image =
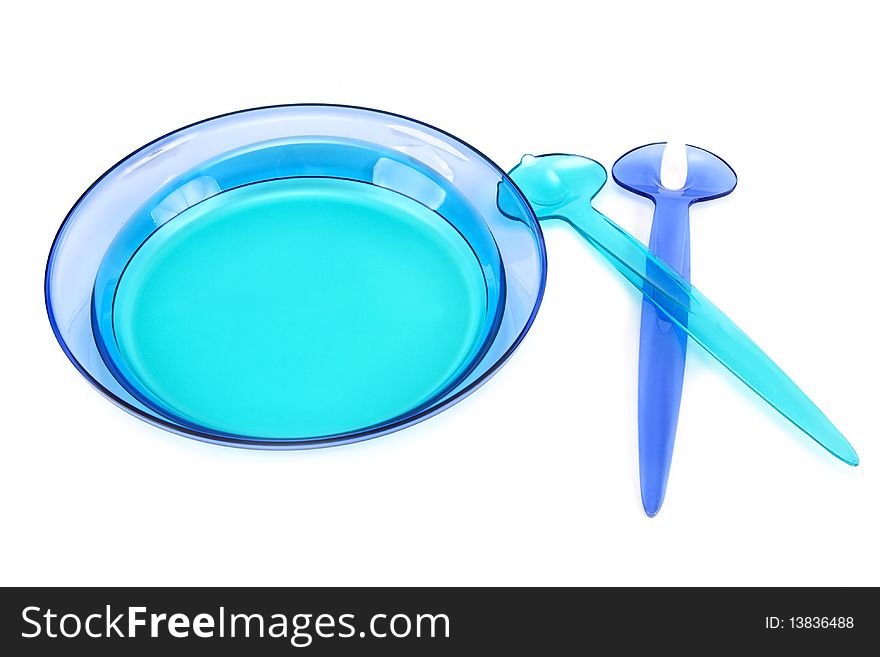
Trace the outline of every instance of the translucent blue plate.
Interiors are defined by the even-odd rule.
[[[51,250],[46,277],[46,299],[53,330],[71,361],[96,388],[124,409],[153,424],[201,440],[237,446],[286,449],[361,441],[420,421],[458,401],[492,375],[514,350],[535,318],[546,280],[544,243],[538,223],[526,200],[501,169],[472,147],[439,130],[404,117],[360,108],[310,105],[261,108],[218,117],[183,128],[139,149],[108,171],[83,195],[64,221]]]

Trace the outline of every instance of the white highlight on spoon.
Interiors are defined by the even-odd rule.
[[[663,187],[670,190],[679,190],[683,188],[686,183],[688,170],[686,145],[682,142],[667,142],[662,155],[660,169],[660,182]]]

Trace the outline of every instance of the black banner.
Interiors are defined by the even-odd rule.
[[[294,654],[335,655],[380,653],[391,655],[446,655],[481,649],[529,654],[583,654],[593,650],[625,655],[654,646],[663,652],[704,654],[741,649],[797,649],[803,654],[829,650],[848,651],[880,640],[875,589],[636,588],[592,589],[510,588],[483,589],[441,588],[198,588],[23,588],[2,590],[0,651],[5,655],[56,654],[125,655],[129,649],[151,648],[163,655],[223,654],[272,655]]]

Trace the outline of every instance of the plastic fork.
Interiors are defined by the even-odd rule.
[[[737,180],[735,173],[725,161],[706,150],[690,146],[655,143],[634,149],[621,156],[612,167],[612,176],[621,187],[653,201],[655,208],[649,244],[650,250],[684,278],[690,281],[690,238],[689,217],[691,204],[723,197],[734,190]],[[646,515],[653,517],[658,513],[665,497],[673,452],[681,398],[687,347],[687,334],[667,319],[650,300],[644,299],[642,307],[640,342],[638,415],[641,498]],[[687,322],[683,315],[678,321]]]

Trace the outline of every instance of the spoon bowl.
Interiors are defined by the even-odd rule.
[[[539,157],[525,155],[517,166],[510,172],[511,177],[515,174],[517,184],[534,208],[541,208],[539,213],[542,217],[548,213],[582,201],[588,202],[597,195],[607,181],[607,172],[601,164],[592,159],[580,156],[562,155],[543,155]]]
[[[659,197],[670,197],[686,199],[690,203],[701,202],[726,196],[733,191],[737,183],[737,178],[732,168],[721,158],[706,150],[690,145],[686,146],[687,164],[687,176],[684,185],[679,189],[668,189],[661,184],[661,165],[666,142],[645,145],[632,150],[621,156],[613,166],[612,175],[617,184],[634,193],[655,201]]]

